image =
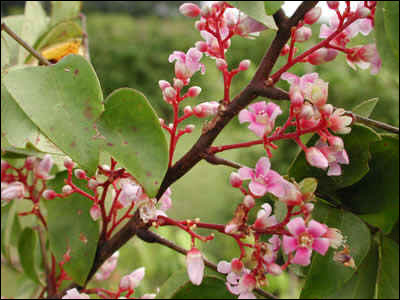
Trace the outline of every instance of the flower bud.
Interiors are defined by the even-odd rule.
[[[319,65],[325,62],[326,62],[325,59],[327,57],[328,53],[328,49],[324,48],[320,48],[312,53],[308,56],[307,55],[307,60],[310,64],[315,65]]]
[[[343,140],[339,137],[335,136],[331,136],[329,137],[328,138],[328,143],[333,147],[335,151],[340,151],[344,149],[344,145]]]
[[[310,213],[312,212],[314,208],[314,204],[310,203],[306,203],[304,206],[305,210],[309,213]]]
[[[314,7],[314,8],[307,12],[304,18],[304,22],[307,24],[311,25],[315,23],[320,17],[322,12],[322,9],[319,7]]]
[[[65,157],[64,164],[65,168],[69,170],[74,168],[75,167],[75,163],[73,162],[71,158],[67,157],[66,159]]]
[[[11,182],[13,183],[7,185],[4,189],[2,187],[1,194],[1,198],[2,202],[4,201],[8,203],[10,201],[16,199],[21,199],[24,197],[25,193],[25,189],[24,185],[20,182]]]
[[[90,180],[89,178],[88,184],[88,188],[92,190],[95,190],[99,184],[100,183],[96,180],[92,178]]]
[[[171,87],[171,85],[168,81],[164,80],[159,80],[159,82],[158,83],[161,90],[165,90],[167,87]]]
[[[291,104],[295,106],[301,106],[304,102],[304,97],[298,85],[292,85],[289,92],[290,100],[291,100]]]
[[[35,166],[35,162],[37,161],[36,157],[31,157],[33,156],[29,157],[28,157],[25,162],[25,166],[27,170],[33,170],[34,166]]]
[[[356,16],[360,18],[364,18],[368,17],[371,13],[370,9],[369,9],[366,7],[360,7],[356,12]]]
[[[10,166],[7,161],[3,160],[1,160],[1,173],[2,173],[7,170]]]
[[[83,293],[79,293],[77,289],[75,288],[68,290],[64,296],[63,295],[62,299],[90,299],[90,298],[87,294]]]
[[[198,86],[194,86],[189,88],[187,93],[189,97],[195,98],[196,97],[200,94],[202,89]]]
[[[140,283],[144,277],[145,273],[145,268],[141,267],[130,274],[123,277],[122,278],[120,282],[120,289],[124,291],[129,290],[129,291],[133,291]]]
[[[187,125],[186,124],[185,130],[189,133],[193,132],[194,128],[195,130],[195,125],[191,124]]]
[[[135,201],[141,196],[142,192],[140,186],[133,184],[129,182],[125,182],[122,186],[122,190],[120,194],[118,199],[119,203],[121,203],[124,208],[128,206],[133,202],[131,201]]]
[[[67,195],[73,192],[73,188],[69,185],[64,185],[62,188],[62,193]]]
[[[195,22],[195,27],[198,31],[202,31],[206,29],[206,22],[202,20],[198,21]]]
[[[184,82],[180,79],[175,78],[174,81],[174,88],[177,89],[182,89],[184,86]]]
[[[242,272],[244,265],[242,261],[237,258],[234,258],[231,262],[231,270],[237,274],[240,274]]]
[[[195,45],[196,49],[200,51],[201,52],[206,52],[208,50],[208,46],[206,42],[202,41],[199,41],[195,43]]]
[[[200,9],[196,4],[190,3],[183,3],[179,8],[180,13],[187,17],[193,17],[191,18],[197,17],[200,13]]]
[[[80,169],[75,169],[74,172],[75,177],[79,179],[86,179],[86,172],[84,170]]]
[[[50,189],[46,189],[43,193],[42,195],[44,199],[48,200],[52,200],[57,197],[57,193],[53,190]]]
[[[249,67],[251,62],[249,61],[251,60],[245,59],[247,60],[242,60],[239,65],[239,69],[240,71],[244,71],[248,70]]]
[[[285,44],[280,53],[280,56],[284,56],[288,54],[290,50],[290,46],[286,44]]]
[[[324,105],[319,108],[321,113],[325,115],[325,116],[329,116],[333,113],[334,109],[334,107],[330,104],[326,104]]]
[[[306,41],[312,36],[312,32],[311,28],[307,27],[301,27],[296,31],[294,36],[297,43],[298,42],[304,42]]]
[[[216,67],[220,70],[222,71],[226,69],[227,68],[227,64],[225,60],[220,58],[217,58],[216,61]]]
[[[176,90],[172,87],[168,87],[164,89],[163,94],[164,98],[166,102],[171,103],[176,100],[176,96],[177,94]]]
[[[306,119],[308,120],[312,118],[314,114],[314,110],[311,104],[307,103],[304,103],[304,104],[301,108],[299,115],[300,118]]]
[[[52,155],[46,154],[37,166],[35,171],[35,175],[40,178],[43,179],[47,179],[53,165],[53,160],[51,156]]]
[[[93,220],[96,221],[100,219],[101,217],[101,210],[98,204],[97,203],[93,205],[90,210],[90,214]]]
[[[185,106],[184,111],[184,115],[188,115],[193,113],[192,107],[190,106]]]
[[[248,195],[247,194],[244,198],[243,203],[248,209],[252,209],[255,205],[255,200],[252,196]]]
[[[230,176],[230,183],[232,186],[233,187],[238,188],[242,185],[242,181],[238,173],[234,172],[232,172]]]
[[[195,285],[200,285],[202,281],[204,273],[204,261],[201,253],[198,249],[193,247],[190,251],[187,252],[186,259],[187,271],[190,281]]]
[[[307,149],[305,154],[307,162],[312,166],[319,168],[324,169],[328,167],[328,161],[321,151],[319,150],[315,147],[311,147]]]
[[[327,1],[327,4],[330,9],[334,9],[334,10],[338,9],[339,5],[339,1]]]

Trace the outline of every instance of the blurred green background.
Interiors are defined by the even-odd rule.
[[[100,80],[105,97],[119,87],[130,87],[143,91],[160,116],[167,122],[171,121],[171,109],[162,99],[158,83],[161,78],[172,82],[173,74],[173,64],[168,63],[168,55],[175,50],[185,51],[201,38],[194,27],[194,21],[177,15],[171,17],[149,16],[143,17],[133,16],[132,12],[100,13],[87,9],[88,28],[91,59]],[[399,126],[399,108],[398,79],[383,67],[378,76],[370,75],[369,70],[355,72],[346,63],[342,54],[335,61],[318,67],[307,64],[301,64],[290,70],[298,75],[317,71],[321,78],[329,83],[329,102],[337,107],[342,107],[348,110],[365,100],[376,97],[380,99],[372,118]],[[169,212],[170,216],[179,219],[185,219],[199,217],[203,222],[226,223],[231,219],[236,206],[242,199],[241,194],[229,186],[229,175],[232,170],[224,166],[215,166],[202,162],[196,166],[183,178],[172,186],[173,207]],[[108,285],[115,289],[118,281],[124,274],[142,266],[146,266],[146,276],[136,295],[155,291],[171,274],[184,266],[184,257],[162,246],[144,243],[134,237],[121,251],[120,265]],[[265,51],[274,37],[275,31],[265,31],[255,40],[233,37],[232,46],[227,55],[230,67],[236,67],[242,59],[250,59],[252,64],[249,70],[238,75],[233,81],[231,94],[236,95],[250,80]],[[217,101],[223,97],[222,80],[213,60],[206,57],[202,59],[206,66],[207,73],[203,76],[197,73],[192,80],[192,85],[199,85],[203,91],[197,99],[185,100],[184,106],[206,101]],[[239,254],[238,249],[232,241],[217,234],[215,241],[200,246],[207,258],[215,262],[223,259],[230,260]],[[240,125],[236,117],[224,130],[215,143],[217,145],[253,140],[257,137],[248,130],[246,125]],[[283,142],[278,144],[281,148],[273,153],[272,168],[285,174],[288,166],[298,151],[293,142]],[[284,298],[296,297],[299,289],[299,283],[290,279],[291,275],[284,275],[271,281],[268,289]],[[253,167],[260,156],[265,155],[261,146],[248,149],[236,150],[221,154],[222,157]],[[181,157],[199,137],[203,120],[189,119],[197,128],[191,135],[185,135],[179,142],[175,158]],[[164,228],[156,231],[186,248],[191,245],[187,234],[170,228]],[[319,25],[313,25],[314,36],[312,40],[298,46],[300,51],[307,49],[318,40]],[[366,37],[358,37],[351,43],[354,45],[373,42],[373,36]],[[7,289],[3,293],[3,275],[2,279],[2,294],[8,296],[7,291],[14,290],[11,283],[12,273],[7,272]],[[282,111],[287,112],[288,103],[281,102]],[[287,82],[280,82],[278,86],[288,90]],[[282,114],[277,120],[278,124],[284,121],[286,114]],[[277,66],[282,65],[286,58],[281,58]]]

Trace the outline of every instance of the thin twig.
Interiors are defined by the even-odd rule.
[[[228,166],[233,168],[238,169],[242,167],[241,165],[235,162],[224,159],[216,156],[216,155],[206,153],[208,154],[203,154],[203,158],[208,162],[211,164],[216,165],[223,165]]]
[[[3,30],[10,36],[18,43],[24,48],[33,56],[39,60],[39,62],[43,64],[48,66],[52,64],[38,52],[24,41],[10,28],[4,23],[3,24],[2,22],[1,27],[2,32]]]
[[[147,230],[141,230],[137,232],[137,236],[144,241],[150,243],[155,243],[166,246],[167,247],[175,251],[184,255],[186,255],[188,251],[169,240],[151,231]],[[267,299],[278,299],[276,296],[259,288],[254,289],[254,291],[259,295]],[[206,266],[218,272],[217,267],[217,265],[204,258],[204,262]]]
[[[377,128],[390,132],[397,134],[399,134],[399,128],[393,126],[382,122],[365,117],[356,114],[350,111],[346,111],[345,114],[353,118],[354,121],[360,123]]]

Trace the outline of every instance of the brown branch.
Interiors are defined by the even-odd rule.
[[[181,254],[186,255],[188,251],[169,240],[151,231],[147,230],[143,231],[139,231],[137,232],[137,236],[144,241],[148,243],[156,243],[167,247]],[[254,289],[254,291],[260,296],[266,299],[278,299],[276,296],[259,288]],[[217,265],[210,261],[204,258],[203,258],[206,266],[218,272],[217,267]]]
[[[242,167],[241,165],[235,162],[220,158],[213,154],[210,154],[206,153],[208,154],[203,154],[203,158],[208,162],[211,164],[216,165],[223,165],[238,169]]]
[[[354,113],[350,111],[346,111],[346,113],[345,114],[352,117],[354,121],[360,123],[377,128],[382,129],[386,131],[391,132],[397,134],[399,134],[399,128],[393,126],[382,122],[365,117],[355,114]]]
[[[10,28],[4,23],[3,24],[2,22],[1,27],[2,32],[3,30],[9,35],[18,43],[24,48],[33,56],[39,60],[39,62],[43,64],[44,65],[51,65],[51,63],[38,52],[24,41]]]
[[[280,54],[281,50],[290,38],[290,33],[291,27],[296,25],[306,13],[316,5],[319,1],[305,1],[299,7],[295,13],[290,19],[285,16],[282,10],[274,14],[274,17],[279,29],[274,40],[265,55],[254,77],[245,89],[238,95],[233,100],[228,106],[221,106],[220,110],[215,118],[203,128],[203,133],[198,140],[192,147],[173,167],[169,168],[164,178],[156,197],[158,199],[162,196],[169,186],[184,175],[202,159],[218,135],[229,122],[234,117],[244,108],[260,95],[257,93],[263,90],[261,95],[272,99],[282,97],[282,91],[273,87],[265,87],[264,81],[267,79]],[[138,230],[142,231],[148,229],[147,225],[142,223],[137,212],[133,218],[117,233],[107,242],[98,246],[94,263],[86,282],[88,282],[102,264],[116,251],[130,239],[137,234]]]

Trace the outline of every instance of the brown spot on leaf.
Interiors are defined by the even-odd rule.
[[[86,236],[82,233],[80,233],[80,237],[79,238],[83,243],[87,244],[88,242],[88,240]]]
[[[82,210],[78,210],[77,213],[79,215],[83,214],[82,213]]]
[[[79,69],[75,69],[74,72],[74,74],[75,76],[79,74]]]
[[[128,141],[125,140],[124,139],[123,144],[128,145]]]
[[[69,145],[74,148],[75,147],[77,146],[76,142],[74,141]]]
[[[105,145],[110,146],[114,146],[114,144],[110,142],[106,142],[108,143]]]
[[[147,171],[146,174],[146,176],[150,177],[151,175],[152,177],[152,173],[149,171]]]
[[[92,107],[88,105],[87,104],[84,111],[84,115],[88,120],[92,120],[93,118]]]
[[[138,129],[134,126],[131,126],[131,130],[134,132],[137,132]]]

